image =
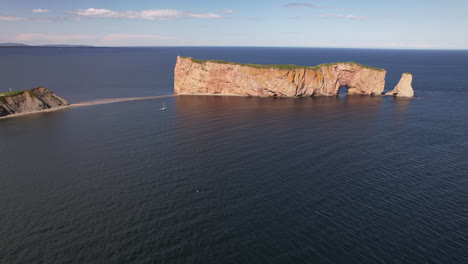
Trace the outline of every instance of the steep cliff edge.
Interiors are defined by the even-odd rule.
[[[0,93],[0,117],[16,114],[31,112],[54,108],[59,107],[68,106],[68,102],[54,94],[54,93],[46,88],[42,87],[39,87],[28,90],[16,92]]]
[[[413,97],[414,95],[414,91],[412,87],[412,74],[410,73],[403,73],[401,79],[392,91],[386,93],[386,95],[391,95],[399,97]]]
[[[354,62],[325,64],[312,67],[289,65],[267,65],[245,64],[211,60],[204,61],[186,57],[179,56],[175,67],[174,80],[174,93],[179,94],[207,94],[253,96],[266,97],[270,96],[287,97],[295,97],[319,95],[337,95],[341,87],[347,87],[348,94],[379,95],[384,91],[386,70],[365,66]]]

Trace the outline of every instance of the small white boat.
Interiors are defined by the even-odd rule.
[[[162,106],[160,107],[160,111],[165,111],[167,108],[164,102],[162,102]]]

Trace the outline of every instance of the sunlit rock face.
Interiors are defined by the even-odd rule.
[[[221,95],[253,96],[266,97],[272,96],[285,97],[318,96],[326,96],[337,95],[340,87],[345,86],[348,90],[348,94],[379,95],[384,91],[386,70],[374,68],[354,63],[341,63],[325,64],[311,67],[288,65],[262,65],[242,64],[220,61],[203,61],[185,57],[178,57],[175,68],[174,81],[174,93],[180,94]]]
[[[412,85],[412,80],[413,78],[411,73],[403,73],[401,78],[400,80],[393,90],[385,94],[387,95],[391,95],[399,97],[413,97],[414,95],[414,91]]]

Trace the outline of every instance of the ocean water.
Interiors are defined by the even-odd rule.
[[[411,100],[388,97],[347,96],[289,99],[195,96],[185,96],[79,107],[53,112],[0,120],[0,263],[468,263],[468,51],[367,50],[353,49],[255,48],[215,48],[164,47],[160,48],[0,48],[0,90],[31,88],[42,84],[73,103],[98,99],[166,95],[172,93],[175,60],[177,55],[251,63],[312,65],[337,61],[352,61],[387,69],[387,90],[392,89],[403,72],[413,72],[416,98]],[[163,99],[169,110],[161,112],[159,108]]]

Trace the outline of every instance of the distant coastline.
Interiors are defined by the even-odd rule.
[[[64,44],[56,44],[36,45],[29,45],[22,43],[0,43],[0,48],[13,48],[11,47],[20,48],[29,48],[42,47],[61,48],[98,48],[98,47],[90,45],[84,45]]]

